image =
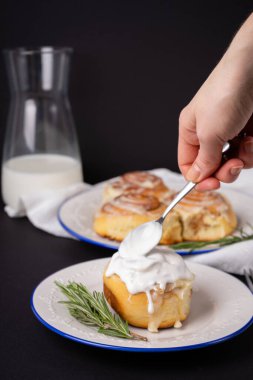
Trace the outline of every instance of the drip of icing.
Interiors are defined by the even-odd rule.
[[[149,314],[153,314],[154,312],[154,306],[151,293],[149,292],[151,291],[146,291],[146,293],[148,301],[148,312]]]
[[[118,251],[114,254],[106,271],[106,276],[109,277],[114,274],[117,274],[125,284],[130,294],[134,294],[142,292],[146,293],[148,301],[148,313],[154,313],[154,306],[152,297],[152,293],[158,289],[164,293],[167,284],[176,282],[178,280],[193,280],[193,274],[190,272],[181,256],[175,253],[172,249],[167,252],[163,251],[156,246],[160,241],[162,233],[162,226],[157,222],[148,222],[138,227],[134,230],[130,232],[121,244]]]

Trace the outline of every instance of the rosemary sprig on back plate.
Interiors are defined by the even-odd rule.
[[[128,323],[125,321],[117,314],[112,313],[109,308],[106,300],[104,294],[96,291],[90,292],[82,283],[70,282],[66,285],[56,281],[56,284],[67,298],[67,301],[58,301],[61,303],[66,305],[71,315],[81,323],[86,325],[98,327],[98,332],[110,336],[128,339],[147,341],[147,338],[133,332],[129,330]]]
[[[176,250],[185,249],[189,249],[189,253],[195,250],[196,249],[198,249],[209,246],[218,245],[218,247],[222,247],[225,246],[244,241],[253,239],[253,233],[247,233],[241,229],[238,231],[238,235],[231,235],[215,240],[212,241],[184,242],[171,245],[170,247]]]

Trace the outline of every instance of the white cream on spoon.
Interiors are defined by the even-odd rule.
[[[151,221],[153,222],[148,222],[141,225],[136,228],[130,232],[122,242],[119,248],[119,253],[123,256],[127,255],[128,258],[130,255],[136,257],[136,255],[144,255],[148,252],[152,250],[160,241],[162,236],[162,225],[156,221]]]

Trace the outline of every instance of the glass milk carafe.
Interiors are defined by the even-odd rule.
[[[11,101],[8,119],[4,146],[2,168],[2,194],[4,202],[16,211],[22,211],[21,197],[44,190],[59,189],[82,181],[82,170],[77,139],[70,106],[67,95],[68,75],[71,52],[71,48],[42,47],[34,50],[29,50],[22,48],[5,51],[5,55],[11,92]]]

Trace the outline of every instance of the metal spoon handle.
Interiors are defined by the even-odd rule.
[[[157,221],[158,222],[162,224],[164,220],[170,211],[176,206],[178,202],[180,202],[182,198],[183,198],[198,184],[190,181],[184,187],[177,195],[172,201],[166,209],[163,214]],[[229,149],[230,145],[228,142],[224,144],[222,151],[222,153],[224,153]]]
[[[197,184],[197,183],[192,182],[188,182],[184,187],[177,195],[172,201],[166,209],[161,217],[157,220],[159,223],[163,223],[164,220],[169,212],[175,207],[177,203],[181,201],[181,199],[185,197]]]

